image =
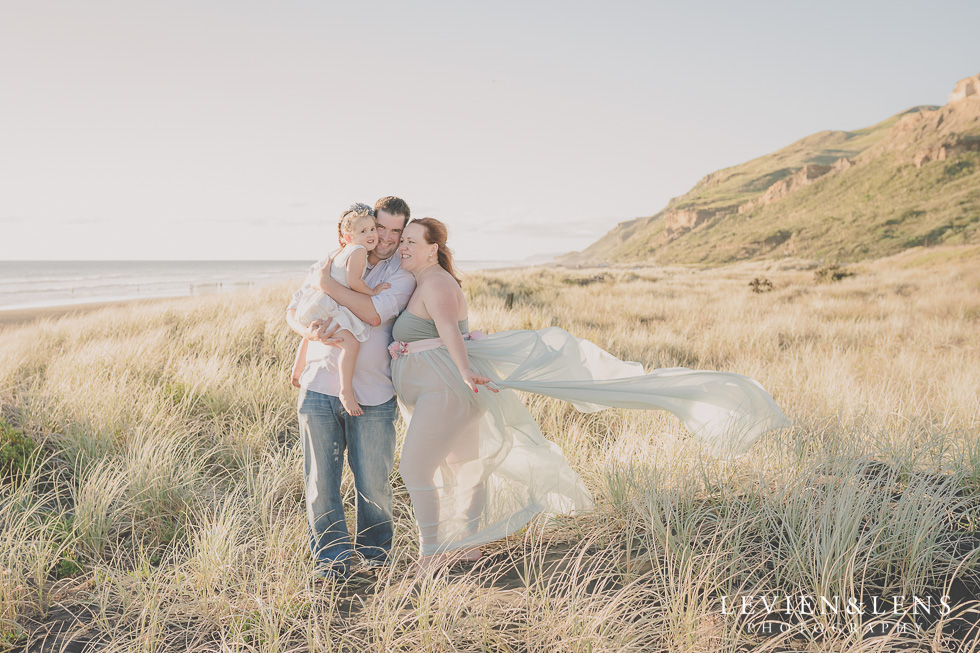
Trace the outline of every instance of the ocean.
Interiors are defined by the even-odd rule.
[[[292,280],[300,284],[313,261],[0,261],[0,310],[24,309],[99,302],[186,296],[227,292]],[[457,261],[461,271],[517,266],[520,262],[488,261]]]

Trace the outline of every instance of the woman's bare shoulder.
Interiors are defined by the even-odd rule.
[[[465,300],[458,284],[452,276],[444,272],[440,274],[434,274],[422,280],[416,290],[427,303],[446,305],[446,304],[465,305]]]
[[[430,292],[446,296],[454,296],[463,299],[463,294],[460,285],[452,275],[440,269],[440,273],[433,275],[427,280],[430,285]]]

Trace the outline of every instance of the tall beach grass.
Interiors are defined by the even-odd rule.
[[[4,423],[21,429],[40,447],[29,473],[0,481],[0,648],[85,641],[109,651],[224,650],[259,651],[806,651],[976,650],[980,581],[980,269],[967,261],[922,267],[894,260],[863,264],[839,283],[817,283],[806,261],[788,260],[705,270],[682,268],[533,269],[466,274],[471,326],[490,332],[557,325],[649,368],[679,366],[737,372],[760,380],[795,423],[792,429],[766,437],[741,459],[725,462],[708,458],[668,413],[611,410],[585,416],[548,397],[524,397],[546,436],[558,443],[597,497],[595,513],[537,522],[489,548],[479,565],[452,569],[435,579],[416,579],[409,570],[418,544],[406,491],[396,476],[394,563],[364,583],[317,583],[308,554],[295,400],[288,376],[298,338],[284,324],[285,286],[161,303],[130,304],[0,329],[0,398]],[[748,282],[763,275],[774,290],[754,294]],[[353,508],[353,487],[348,474],[342,487]]]

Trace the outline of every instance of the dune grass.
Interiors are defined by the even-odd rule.
[[[314,581],[307,546],[294,391],[287,379],[297,338],[283,323],[287,286],[173,302],[109,307],[93,313],[0,328],[0,397],[3,420],[41,446],[27,474],[0,480],[0,649],[87,642],[107,651],[751,651],[976,650],[980,572],[980,350],[980,269],[951,256],[940,265],[911,265],[905,259],[865,264],[837,283],[816,283],[811,263],[792,260],[701,270],[670,268],[500,271],[465,275],[473,327],[489,331],[557,325],[650,368],[682,366],[738,372],[758,379],[794,421],[793,429],[766,437],[738,461],[709,459],[668,413],[611,410],[585,416],[550,398],[524,397],[546,435],[559,444],[595,494],[599,508],[592,514],[539,522],[488,548],[483,562],[422,581],[409,572],[418,545],[407,495],[396,475],[394,564],[366,582],[337,585]],[[773,291],[753,294],[748,282],[764,275]],[[343,490],[353,506],[353,487],[347,475]]]

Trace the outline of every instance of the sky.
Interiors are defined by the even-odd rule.
[[[712,171],[753,159],[818,131],[861,129],[915,105],[944,104],[958,79],[980,73],[980,2],[935,0],[930,2],[662,2],[656,1],[334,2],[327,0],[86,0],[0,0],[0,260],[313,260],[333,247],[337,220],[347,205],[394,194],[407,200],[415,217],[434,216],[447,224],[458,259],[511,261],[582,249],[624,220],[653,214]]]

